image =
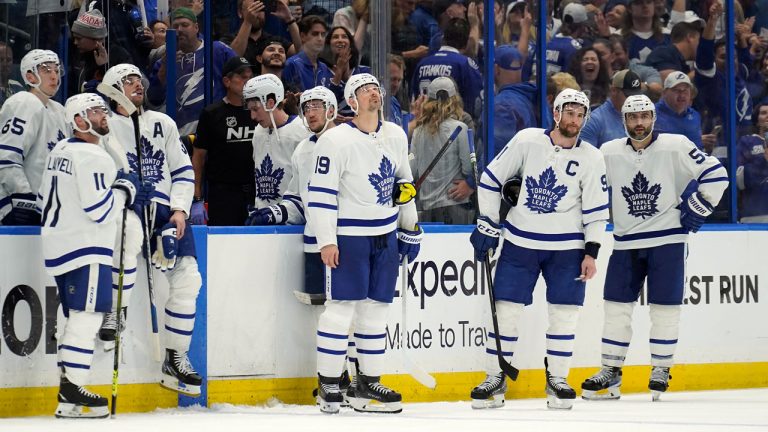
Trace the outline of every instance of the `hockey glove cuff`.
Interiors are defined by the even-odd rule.
[[[520,192],[522,183],[522,179],[519,177],[513,177],[505,182],[502,188],[502,197],[505,202],[512,207],[516,206]]]
[[[501,231],[501,227],[499,224],[495,223],[487,217],[483,216],[483,217],[478,218],[477,225],[470,237],[470,241],[475,251],[475,258],[480,261],[485,260],[489,251],[493,254],[499,243],[499,239]]]
[[[704,223],[706,219],[714,210],[713,206],[707,201],[703,197],[699,191],[690,195],[687,200],[683,201],[680,206],[681,215],[680,220],[682,227],[689,232],[697,232]]]
[[[163,226],[158,235],[156,241],[156,249],[152,256],[152,264],[158,269],[164,272],[174,268],[177,256],[178,246],[176,235],[177,235],[177,229],[175,224],[169,222]]]
[[[37,208],[36,201],[33,194],[17,194],[12,199],[12,205],[10,213],[4,218],[3,217],[2,225],[14,226],[37,226],[41,225],[41,216]]]
[[[410,202],[417,196],[417,192],[413,183],[409,182],[405,180],[396,180],[393,190],[393,201],[394,205],[399,206],[404,205]]]
[[[208,217],[207,212],[204,201],[201,199],[193,202],[191,208],[190,222],[194,225],[206,225]]]
[[[126,195],[126,200],[125,205],[128,207],[132,206],[137,195],[137,192],[139,181],[138,175],[133,172],[126,173],[121,170],[117,172],[116,179],[111,187],[115,189],[123,191]]]
[[[410,263],[415,261],[420,251],[420,243],[423,237],[423,231],[421,227],[417,225],[413,231],[402,229],[398,229],[397,233],[398,239],[398,250],[401,262],[406,255],[408,258],[408,262]]]

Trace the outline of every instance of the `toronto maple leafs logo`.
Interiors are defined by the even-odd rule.
[[[267,155],[262,162],[259,168],[255,168],[255,181],[257,192],[256,194],[259,199],[268,201],[280,199],[280,185],[285,173],[283,168],[279,168],[273,169],[273,164],[269,155]]]
[[[549,167],[539,175],[538,181],[531,176],[526,177],[525,181],[527,196],[525,205],[533,212],[541,214],[554,212],[559,201],[564,197],[568,190],[565,185],[557,185],[557,178],[553,168]]]
[[[141,138],[141,165],[143,178],[150,181],[154,184],[157,184],[164,179],[162,167],[165,161],[165,154],[159,149],[155,152],[153,147],[143,135]],[[134,153],[128,153],[127,158],[132,171],[138,172],[138,159]]]
[[[646,177],[639,171],[632,181],[631,188],[624,186],[620,189],[628,205],[628,211],[630,215],[643,218],[650,217],[658,212],[657,201],[661,191],[661,184],[656,184],[649,187],[649,183]]]
[[[385,206],[392,206],[392,197],[395,178],[395,173],[394,166],[388,158],[382,157],[379,167],[379,172],[369,174],[367,178],[376,191],[377,195],[377,204]]]
[[[58,132],[57,136],[55,140],[48,143],[47,145],[49,152],[53,149],[58,142],[66,138],[64,134],[61,130],[58,130]]]

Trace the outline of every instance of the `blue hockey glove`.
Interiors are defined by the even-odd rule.
[[[692,194],[680,204],[680,213],[681,211],[680,221],[683,228],[689,232],[696,233],[704,223],[707,217],[712,213],[714,209],[712,205],[702,197],[701,193],[697,192]]]
[[[287,209],[281,204],[276,204],[264,208],[251,210],[247,219],[246,220],[246,225],[278,225],[285,224],[287,217]]]
[[[137,173],[133,172],[126,173],[122,170],[118,170],[116,178],[111,187],[115,189],[123,191],[126,195],[125,205],[128,207],[132,207],[138,192],[137,191],[139,187],[139,178]]]
[[[500,225],[495,223],[487,217],[480,217],[477,221],[477,226],[470,236],[470,240],[475,251],[475,258],[480,261],[484,261],[487,256],[489,249],[493,255],[493,251],[498,247],[501,229]]]
[[[132,208],[137,214],[141,214],[142,209],[150,204],[152,196],[155,190],[154,184],[149,180],[144,179],[137,184],[136,194],[134,200]]]
[[[401,262],[406,255],[408,258],[408,262],[411,263],[415,261],[420,251],[420,245],[423,235],[423,231],[421,227],[417,225],[415,230],[411,231],[399,228],[397,232],[398,240],[398,250]]]
[[[41,225],[41,216],[37,209],[34,195],[30,194],[17,194],[12,199],[12,205],[10,213],[3,218],[2,225],[13,226],[37,226]]]
[[[208,216],[204,201],[201,199],[193,201],[191,208],[190,222],[194,225],[206,225]]]
[[[170,223],[165,224],[158,233],[157,239],[156,250],[152,256],[152,264],[158,269],[162,271],[172,270],[175,265],[177,254],[178,245],[176,236],[177,234],[177,229],[174,223]]]
[[[513,177],[505,182],[502,188],[502,197],[505,202],[512,207],[516,206],[520,192],[522,181],[521,177]]]

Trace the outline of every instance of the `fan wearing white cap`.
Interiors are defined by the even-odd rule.
[[[524,307],[533,303],[533,291],[539,276],[544,275],[549,326],[546,332],[546,383],[547,407],[553,409],[570,409],[577,394],[567,383],[575,340],[575,333],[580,307],[584,303],[586,281],[594,277],[597,271],[596,262],[602,236],[609,216],[604,161],[598,149],[578,139],[582,125],[589,119],[589,101],[583,93],[572,89],[565,89],[555,96],[553,114],[555,126],[552,130],[528,128],[518,132],[485,168],[478,186],[479,219],[470,239],[477,260],[487,260],[498,246],[503,233],[504,245],[497,262],[494,291],[498,325],[498,335],[489,326],[488,330],[496,341],[486,351],[486,379],[470,392],[474,408],[494,408],[503,406],[506,383],[501,361],[508,363],[516,350],[516,342],[520,336],[518,326]],[[499,217],[502,198],[518,183],[519,195],[503,221]]]
[[[703,149],[701,122],[701,115],[692,105],[696,94],[696,90],[688,75],[680,71],[672,71],[664,81],[664,88],[661,99],[656,103],[657,119],[655,126],[656,130],[661,133],[672,133],[684,135],[698,147]]]
[[[135,173],[118,172],[112,159],[100,144],[100,140],[109,130],[107,119],[109,110],[101,96],[91,93],[72,96],[66,103],[66,118],[74,129],[74,137],[60,140],[47,158],[37,202],[43,210],[41,236],[46,272],[55,278],[66,322],[58,324],[63,333],[58,337],[59,346],[57,360],[60,367],[60,385],[57,397],[58,403],[55,416],[68,418],[95,417],[103,418],[108,415],[107,399],[91,392],[82,386],[88,384],[96,340],[95,336],[105,314],[111,311],[112,280],[111,275],[112,254],[117,230],[116,220],[120,217],[123,207],[135,204],[142,206],[149,202],[149,193],[138,194],[138,177]]]
[[[705,154],[683,135],[653,131],[657,109],[646,95],[627,96],[621,109],[627,137],[611,140],[601,146],[607,170],[606,186],[611,189],[611,210],[614,226],[614,247],[608,266],[603,295],[605,301],[601,370],[582,384],[583,397],[587,399],[619,399],[622,376],[622,369],[632,338],[631,322],[634,307],[645,284],[651,324],[649,335],[651,368],[648,387],[655,402],[668,389],[679,332],[680,311],[684,296],[686,275],[685,263],[688,252],[686,243],[691,232],[697,232],[719,201],[728,185],[728,173],[716,158]]]
[[[582,4],[573,2],[565,6],[562,13],[562,25],[557,33],[547,45],[547,70],[548,74],[557,73],[568,69],[571,59],[582,46],[582,37],[587,36],[588,28],[587,24],[588,18],[586,9]]]
[[[293,175],[291,156],[300,142],[311,134],[297,115],[289,115],[283,110],[284,90],[282,82],[276,75],[264,74],[250,79],[243,88],[243,101],[245,108],[250,111],[252,119],[258,123],[252,139],[256,196],[254,204],[255,208],[265,208],[280,201]]]
[[[0,110],[0,192],[0,225],[40,225],[40,211],[35,206],[36,197],[45,165],[45,159],[54,145],[69,134],[70,128],[65,119],[65,111],[63,106],[52,99],[58,91],[63,71],[57,54],[51,51],[35,49],[27,53],[21,60],[21,74],[28,91],[19,92],[7,99]]]
[[[401,394],[381,384],[380,377],[385,370],[385,338],[387,314],[394,295],[398,269],[401,260],[414,261],[418,254],[422,231],[418,225],[415,205],[412,199],[404,201],[400,182],[411,183],[413,179],[408,159],[408,145],[405,133],[397,124],[381,120],[383,93],[378,80],[373,76],[365,73],[350,76],[344,92],[347,103],[356,114],[353,120],[326,131],[318,139],[314,153],[314,165],[306,207],[325,269],[326,291],[328,298],[318,324],[317,357],[319,384],[318,402],[322,412],[337,413],[344,398],[339,385],[349,340],[348,332],[352,324],[359,368],[353,396],[348,393],[350,406],[359,411],[401,412]]]

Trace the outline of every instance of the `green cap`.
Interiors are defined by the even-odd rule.
[[[194,12],[189,8],[185,7],[181,7],[174,10],[171,14],[171,19],[172,21],[176,19],[183,18],[191,20],[193,23],[197,23],[197,17]]]

